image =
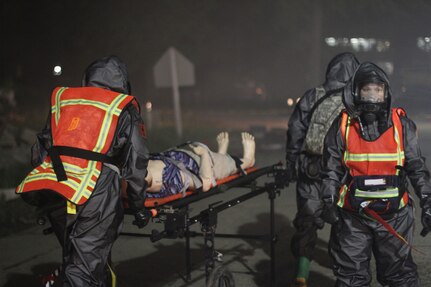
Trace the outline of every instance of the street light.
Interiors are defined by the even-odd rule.
[[[62,73],[62,67],[58,65],[56,65],[53,69],[53,75],[56,76],[60,76]]]
[[[287,104],[288,106],[292,106],[294,102],[292,98],[288,98],[287,100]]]

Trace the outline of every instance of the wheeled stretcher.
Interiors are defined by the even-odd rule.
[[[214,249],[216,237],[261,239],[269,241],[271,262],[270,271],[270,286],[275,286],[275,245],[277,241],[277,235],[275,229],[275,218],[274,201],[276,197],[284,187],[283,172],[282,165],[280,163],[261,168],[249,168],[245,174],[236,174],[218,181],[216,185],[206,192],[196,191],[187,191],[185,195],[181,194],[172,195],[167,198],[154,198],[146,200],[145,206],[153,215],[153,221],[164,225],[162,230],[154,230],[149,234],[126,232],[120,233],[125,236],[148,237],[154,242],[167,238],[173,239],[185,237],[186,267],[185,281],[191,281],[191,260],[190,237],[203,236],[205,249],[205,271],[207,286],[234,286],[233,276],[222,266],[216,266],[216,261],[220,261],[221,254]],[[270,203],[270,232],[269,236],[230,234],[216,234],[217,216],[222,211],[239,204],[267,192]],[[248,189],[246,193],[226,201],[220,201],[209,203],[207,208],[192,215],[189,209],[190,204],[209,198],[233,188],[239,188]],[[189,227],[197,223],[201,224],[202,233],[192,232]],[[261,186],[257,186],[257,179],[264,177],[265,175],[269,180]],[[126,209],[126,214],[133,214],[130,210]]]

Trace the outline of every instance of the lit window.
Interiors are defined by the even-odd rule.
[[[351,47],[354,51],[359,52],[361,51],[366,52],[374,50],[380,52],[386,51],[390,46],[390,41],[381,39],[369,38],[341,38],[329,37],[325,38],[325,42],[328,46],[333,47]]]

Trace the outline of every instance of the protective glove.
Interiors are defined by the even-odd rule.
[[[139,228],[142,228],[146,226],[149,222],[150,218],[152,217],[152,213],[148,210],[147,209],[143,209],[136,212],[134,216],[135,218],[135,220],[131,223]]]
[[[296,165],[295,161],[286,160],[286,164],[285,179],[285,185],[288,186],[290,182],[295,182],[297,179],[297,174]]]
[[[431,229],[431,197],[429,196],[423,196],[421,201],[422,211],[421,220],[423,227],[423,229],[421,233],[422,236],[425,237]]]
[[[335,196],[329,196],[331,197],[326,197],[322,198],[323,205],[322,209],[321,218],[326,222],[330,224],[335,224],[339,219],[339,215],[338,208],[336,204],[338,200]]]

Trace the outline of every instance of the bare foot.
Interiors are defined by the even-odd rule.
[[[250,134],[246,132],[242,132],[241,134],[242,138],[243,150],[243,158],[241,159],[244,163],[240,166],[244,169],[251,167],[255,164],[255,141],[254,137]]]
[[[226,154],[227,152],[228,147],[229,143],[229,136],[228,132],[222,132],[218,134],[216,138],[218,145],[218,153],[221,154]]]

